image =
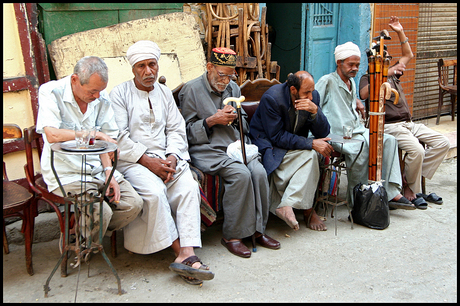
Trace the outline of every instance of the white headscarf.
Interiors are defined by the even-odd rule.
[[[338,45],[335,49],[334,56],[335,54],[335,63],[339,60],[343,60],[351,56],[356,55],[356,56],[361,57],[361,52],[358,46],[355,44],[351,42],[347,42],[347,43],[340,45]]]
[[[161,52],[157,44],[151,41],[147,40],[142,40],[137,42],[128,48],[126,55],[129,62],[132,67],[138,62],[143,60],[155,58],[158,63]]]

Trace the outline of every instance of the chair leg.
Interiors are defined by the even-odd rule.
[[[439,98],[438,105],[437,116],[436,125],[439,125],[441,110],[443,102],[443,93],[441,89],[439,89]]]
[[[425,194],[426,194],[425,179],[424,175],[423,177],[422,175],[421,181],[422,193]]]
[[[3,246],[5,254],[9,254],[8,240],[7,239],[5,223],[4,218],[3,220]]]
[[[111,254],[113,258],[116,258],[117,256],[117,248],[116,231],[113,231],[111,237]]]
[[[456,99],[456,95],[451,94],[451,120],[454,121],[455,117],[455,107]]]
[[[24,212],[24,220],[23,220],[25,227],[24,233],[25,241],[25,250],[26,266],[28,274],[32,276],[34,274],[33,270],[32,261],[32,254],[33,232],[33,226],[31,218],[32,216],[31,212],[31,208],[29,205],[29,208],[25,209]]]

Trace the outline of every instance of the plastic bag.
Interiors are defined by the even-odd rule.
[[[227,148],[227,155],[231,158],[242,163],[244,163],[242,153],[240,140],[238,140],[233,143],[230,144]],[[245,144],[246,157],[247,163],[258,157],[258,148],[256,145],[250,144]]]
[[[390,219],[388,199],[387,192],[380,182],[377,182],[370,185],[365,185],[360,183],[353,188],[354,204],[351,214],[354,222],[368,227],[374,229],[382,230],[388,227],[390,223]]]

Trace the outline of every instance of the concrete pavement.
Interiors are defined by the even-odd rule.
[[[326,222],[327,232],[317,232],[306,228],[300,213],[297,217],[302,228],[295,232],[276,216],[270,216],[266,233],[281,242],[281,250],[271,250],[260,247],[248,260],[230,254],[220,243],[221,225],[217,224],[207,229],[202,236],[203,248],[196,250],[196,254],[207,264],[216,275],[213,280],[204,282],[203,286],[190,286],[167,268],[175,258],[171,249],[148,255],[131,254],[123,248],[123,235],[121,230],[118,236],[118,258],[108,255],[121,279],[123,294],[118,296],[116,279],[100,254],[93,254],[88,275],[88,265],[83,264],[81,270],[68,267],[69,275],[62,279],[59,268],[51,280],[49,298],[44,298],[44,285],[59,258],[58,239],[52,238],[49,242],[41,238],[33,246],[33,262],[35,274],[30,277],[25,270],[24,245],[10,243],[10,254],[3,255],[3,302],[241,302],[457,302],[457,158],[451,158],[444,161],[432,180],[426,180],[427,193],[434,192],[443,197],[444,205],[429,204],[428,210],[391,210],[391,223],[387,229],[379,231],[355,224],[351,230],[346,207],[338,207],[338,235],[334,234],[334,219],[328,218]],[[48,223],[56,219],[54,214],[40,214],[39,218],[46,218],[47,228],[54,228]],[[110,238],[104,238],[105,251],[110,254]],[[53,234],[44,234],[38,230],[38,237],[52,237]],[[342,176],[341,191],[345,190],[346,178]]]

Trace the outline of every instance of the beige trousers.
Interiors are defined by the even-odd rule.
[[[118,182],[121,195],[119,203],[109,203],[103,201],[103,226],[102,236],[109,235],[113,232],[125,226],[136,218],[141,211],[143,206],[143,200],[134,189],[128,181],[122,179]],[[93,243],[101,243],[99,238],[100,220],[100,201],[93,203],[93,228],[90,230],[91,217],[89,205],[84,206],[79,209],[81,214],[80,223],[82,236],[86,238],[91,234]],[[91,182],[86,182],[86,198],[89,199],[88,194],[92,193],[95,194],[102,191],[105,182],[94,178]],[[80,194],[82,185],[79,180],[63,186],[65,192],[73,195]],[[58,195],[63,196],[59,187],[52,192]],[[79,200],[85,199],[85,194],[79,196]]]
[[[405,175],[409,188],[415,193],[421,193],[421,175],[430,180],[446,155],[450,147],[448,139],[443,135],[429,128],[422,124],[411,122],[400,122],[398,123],[385,124],[384,132],[393,136],[397,139],[399,148],[408,153],[405,159]],[[425,142],[427,148],[425,150],[419,141]]]
[[[289,150],[285,155],[282,162],[278,168],[269,175],[270,195],[270,210],[274,215],[276,209],[286,206],[290,206],[294,208],[303,210],[311,208],[313,204],[319,178],[320,174],[319,167],[319,159],[316,151],[312,150]]]

